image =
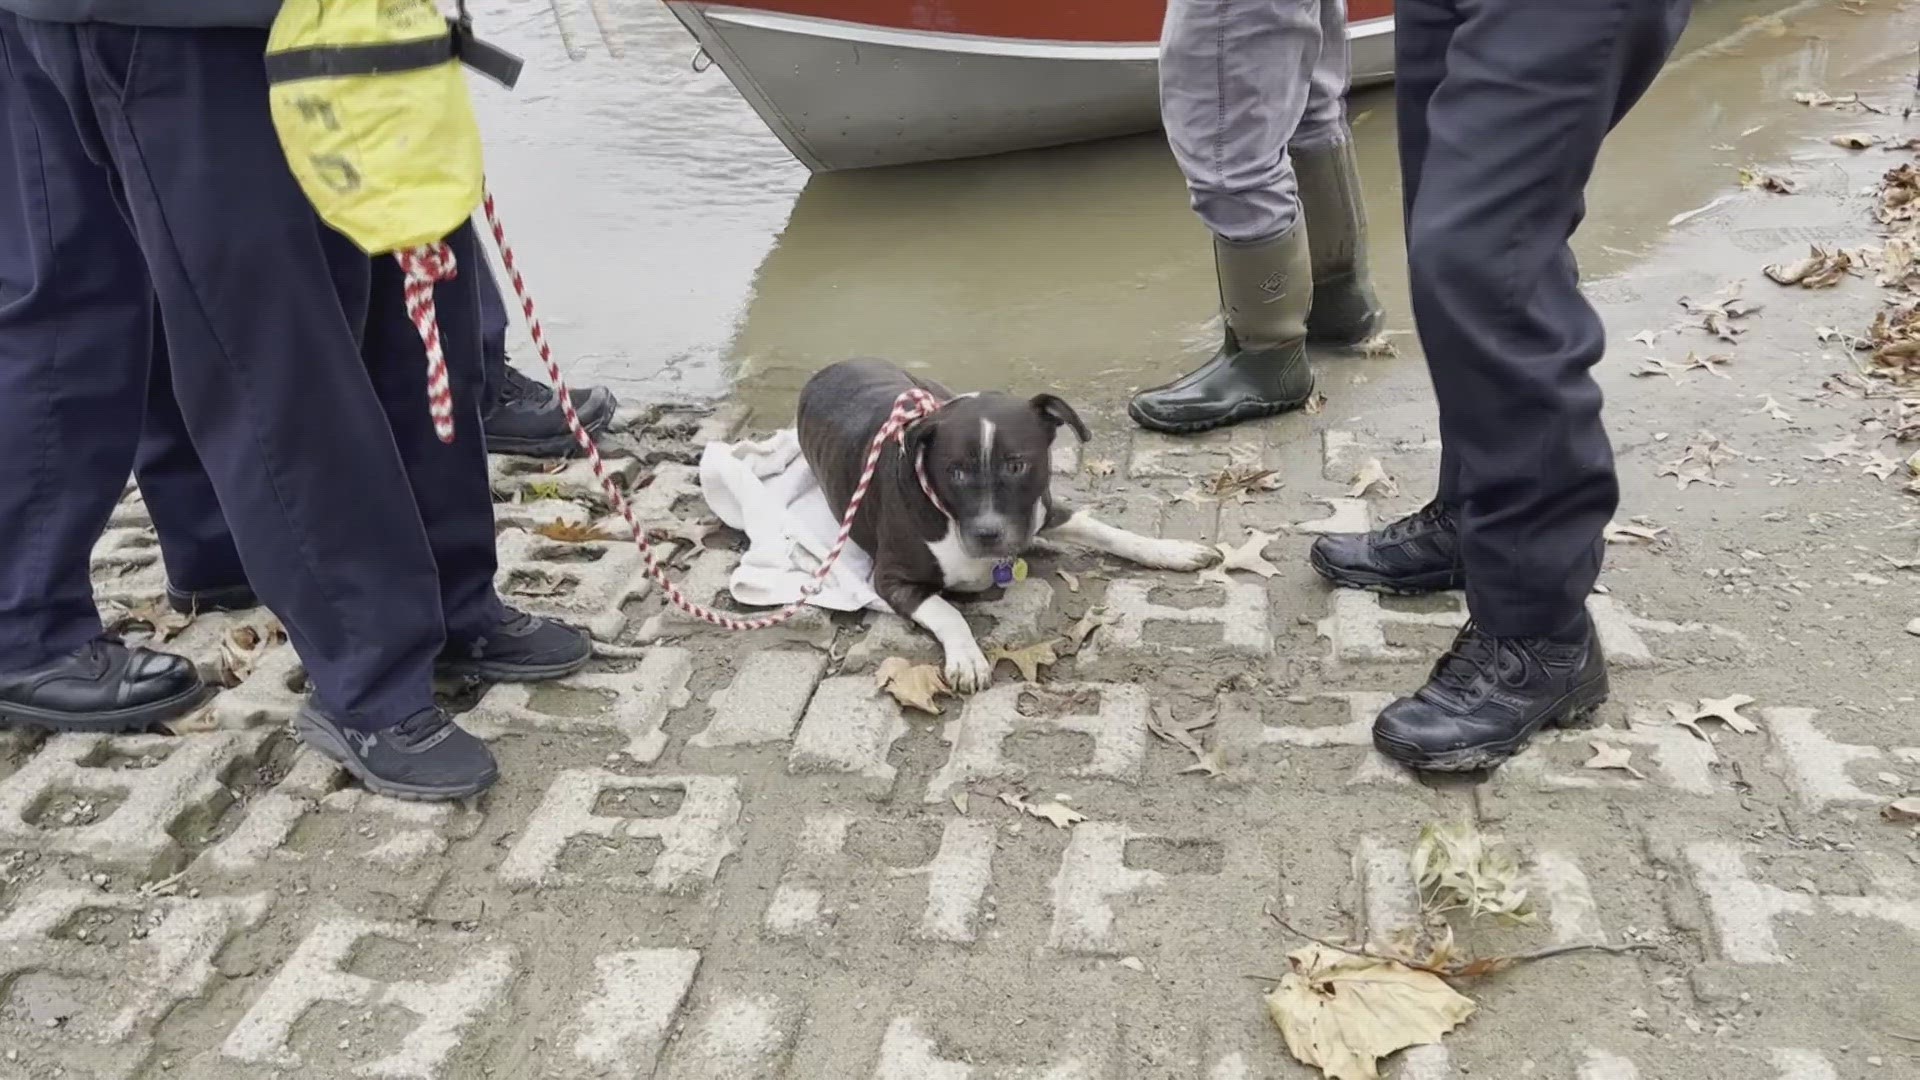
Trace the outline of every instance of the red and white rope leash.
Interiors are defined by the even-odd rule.
[[[849,541],[853,524],[873,480],[883,450],[890,439],[902,440],[907,425],[938,410],[941,403],[926,391],[915,389],[902,393],[871,442],[861,475],[851,496],[834,545],[796,601],[769,615],[753,619],[738,619],[691,602],[665,574],[621,490],[605,470],[598,448],[577,417],[570,390],[559,370],[501,224],[490,191],[484,196],[484,213],[535,344],[575,440],[580,444],[609,499],[626,521],[651,579],[659,586],[670,603],[691,616],[727,630],[755,630],[773,627],[794,618],[820,590]],[[918,460],[915,468],[924,492],[939,506]],[[429,347],[430,372],[437,349]],[[444,386],[444,359],[440,360],[441,378]],[[449,428],[442,440],[451,440],[449,407]]]
[[[453,443],[455,434],[450,383],[437,322],[434,285],[439,281],[453,279],[458,274],[452,249],[442,241],[396,251],[394,255],[404,274],[403,290],[408,314],[423,342],[426,355],[428,405],[436,435],[442,443]]]

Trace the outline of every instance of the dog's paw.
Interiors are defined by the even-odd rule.
[[[969,641],[964,648],[949,648],[946,653],[944,668],[944,676],[954,691],[961,694],[971,694],[987,688],[992,682],[992,666],[975,642]]]
[[[1137,561],[1149,567],[1177,571],[1197,571],[1217,564],[1222,561],[1222,555],[1216,547],[1196,542],[1168,539],[1157,539],[1148,542],[1141,552],[1143,557]]]

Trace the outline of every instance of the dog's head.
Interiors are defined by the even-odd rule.
[[[926,479],[953,519],[960,544],[971,558],[1008,559],[1022,550],[1044,524],[1046,495],[1049,487],[1051,446],[1060,427],[1070,427],[1083,443],[1091,435],[1071,406],[1053,394],[1041,394],[1027,400],[1000,393],[983,393],[953,398],[930,416],[913,424],[906,433],[907,461],[923,460]]]

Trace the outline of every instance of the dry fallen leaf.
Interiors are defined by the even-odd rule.
[[[1033,682],[1037,680],[1041,668],[1059,662],[1054,646],[1059,639],[1049,639],[1020,648],[995,647],[988,650],[987,655],[990,663],[996,665],[1002,661],[1011,662],[1019,671],[1024,681]]]
[[[220,642],[220,653],[222,684],[228,687],[237,686],[249,676],[260,658],[277,644],[286,640],[286,633],[278,619],[269,614],[258,624],[246,623],[230,628]]]
[[[1761,190],[1781,194],[1794,194],[1797,190],[1797,182],[1780,176],[1755,169],[1741,169],[1739,176],[1740,187],[1747,190]]]
[[[156,643],[165,643],[171,641],[196,621],[195,614],[184,614],[174,611],[165,597],[158,597],[127,610],[107,620],[106,633],[117,635],[129,626],[142,625],[149,629]]]
[[[1648,357],[1641,360],[1641,366],[1633,370],[1630,374],[1635,377],[1655,377],[1664,376],[1675,382],[1679,382],[1679,376],[1685,372],[1687,368],[1659,358]]]
[[[1860,104],[1858,95],[1852,93],[1836,96],[1818,90],[1794,93],[1793,98],[1796,102],[1813,107],[1836,107]]]
[[[1674,477],[1679,489],[1685,491],[1692,483],[1702,483],[1715,488],[1726,488],[1728,483],[1717,478],[1716,473],[1718,466],[1741,456],[1711,432],[1700,432],[1679,459],[1666,463],[1658,470],[1657,475]]]
[[[950,801],[958,813],[965,817],[969,812],[970,802],[969,793],[965,791],[956,791],[950,795]]]
[[[1864,450],[1855,433],[1849,432],[1842,439],[1823,444],[1819,447],[1817,455],[1803,456],[1805,460],[1818,463],[1827,462],[1845,462],[1849,456]]]
[[[1722,699],[1702,699],[1699,709],[1686,713],[1684,723],[1690,724],[1705,720],[1718,719],[1740,734],[1755,734],[1761,730],[1758,724],[1739,712],[1740,708],[1754,703],[1755,699],[1745,694],[1736,694]],[[1669,710],[1678,722],[1685,710],[1679,707],[1670,705]]]
[[[1835,145],[1848,149],[1861,150],[1880,144],[1883,140],[1881,136],[1862,132],[1841,133],[1830,137],[1829,141]]]
[[[1743,299],[1740,295],[1740,287],[1737,283],[1724,291],[1712,302],[1697,302],[1685,297],[1678,300],[1682,307],[1699,318],[1698,326],[1726,341],[1735,341],[1745,328],[1736,321],[1760,310],[1762,305]]]
[[[580,544],[613,540],[614,537],[591,524],[567,521],[553,521],[537,526],[533,531],[540,536],[563,543]]]
[[[1772,395],[1764,395],[1764,400],[1760,409],[1755,411],[1763,412],[1773,419],[1790,424],[1793,420],[1792,416],[1788,414]]]
[[[1249,502],[1251,492],[1267,492],[1279,489],[1283,483],[1276,470],[1260,468],[1254,465],[1242,466],[1235,465],[1223,469],[1211,477],[1197,489],[1197,495],[1220,500],[1232,498],[1241,503]]]
[[[1223,776],[1225,767],[1224,755],[1218,747],[1209,750],[1194,732],[1212,725],[1216,718],[1211,714],[1190,725],[1183,725],[1173,717],[1168,707],[1162,704],[1155,704],[1150,712],[1147,729],[1158,738],[1185,750],[1195,758],[1195,764],[1181,770],[1182,775],[1204,771],[1211,777]]]
[[[1311,394],[1303,407],[1303,412],[1308,416],[1320,415],[1324,410],[1327,400],[1326,394],[1316,391]]]
[[[1489,916],[1505,922],[1529,924],[1537,919],[1517,862],[1503,850],[1489,844],[1471,823],[1424,826],[1410,859],[1410,871],[1418,887],[1424,907],[1433,914],[1465,908],[1472,917]]]
[[[578,585],[578,579],[570,575],[550,571],[536,567],[517,567],[510,572],[504,591],[513,595],[532,597],[545,597],[565,594]]]
[[[1080,586],[1079,580],[1075,575],[1063,568],[1058,568],[1056,573],[1066,585],[1070,593],[1078,593]]]
[[[1476,1005],[1437,976],[1391,961],[1353,955],[1314,943],[1289,954],[1291,969],[1264,1001],[1294,1058],[1319,1069],[1327,1080],[1378,1080],[1377,1060],[1408,1047],[1434,1044],[1473,1014]]]
[[[1651,527],[1634,524],[1623,524],[1616,521],[1608,524],[1604,534],[1606,542],[1619,544],[1638,543],[1652,543],[1669,530],[1664,527]]]
[[[1085,470],[1093,476],[1102,477],[1113,475],[1117,468],[1117,463],[1110,459],[1098,458],[1089,458],[1085,464]]]
[[[1644,330],[1629,339],[1630,342],[1641,344],[1650,348],[1654,345],[1660,335],[1660,331],[1650,330]]]
[[[1399,356],[1399,350],[1392,340],[1392,333],[1384,332],[1367,339],[1355,348],[1363,356],[1378,358],[1390,358]]]
[[[1890,820],[1899,821],[1920,821],[1920,797],[1907,797],[1895,801],[1884,809],[1882,814]]]
[[[1722,370],[1724,366],[1731,363],[1734,358],[1729,354],[1717,354],[1701,357],[1690,351],[1686,358],[1682,371],[1704,370],[1723,379],[1731,378]]]
[[[1065,829],[1086,820],[1086,816],[1057,802],[1034,804],[1011,792],[1003,792],[998,797],[1001,802],[1025,814],[1049,822],[1057,828]]]
[[[1763,271],[1770,279],[1781,285],[1797,285],[1804,288],[1824,288],[1836,286],[1850,276],[1854,263],[1852,255],[1844,250],[1830,252],[1817,245],[1811,245],[1809,256],[1792,263],[1766,265]]]
[[[952,696],[953,692],[939,668],[930,664],[916,665],[901,657],[889,657],[884,660],[875,671],[876,686],[884,690],[903,706],[938,715],[943,711],[936,701],[940,696]]]
[[[1872,456],[1863,466],[1863,474],[1874,476],[1877,480],[1885,481],[1901,468],[1902,463],[1898,460],[1890,458],[1876,452]]]
[[[1066,640],[1058,650],[1061,655],[1077,655],[1099,628],[1112,625],[1118,618],[1107,614],[1103,608],[1091,608],[1067,631]]]
[[[1646,776],[1631,764],[1632,752],[1630,748],[1610,744],[1596,738],[1590,743],[1595,755],[1585,763],[1582,768],[1598,770],[1622,770],[1636,779],[1645,780]]]
[[[1232,584],[1227,571],[1236,570],[1253,573],[1265,578],[1270,578],[1280,572],[1278,568],[1266,560],[1262,554],[1267,546],[1277,539],[1277,535],[1248,529],[1248,539],[1236,548],[1223,543],[1215,545],[1223,557],[1220,563],[1200,573],[1200,579]]]
[[[1377,487],[1382,495],[1392,497],[1399,493],[1397,482],[1385,469],[1378,458],[1369,458],[1360,468],[1352,479],[1347,495],[1350,498],[1361,498]]]

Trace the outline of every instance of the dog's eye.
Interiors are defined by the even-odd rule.
[[[1017,476],[1025,474],[1028,470],[1029,464],[1025,459],[1010,459],[1003,462],[1002,469],[1008,476]]]
[[[954,464],[949,467],[949,473],[951,478],[958,482],[963,482],[967,480],[969,476],[969,470],[967,466],[960,464]]]

